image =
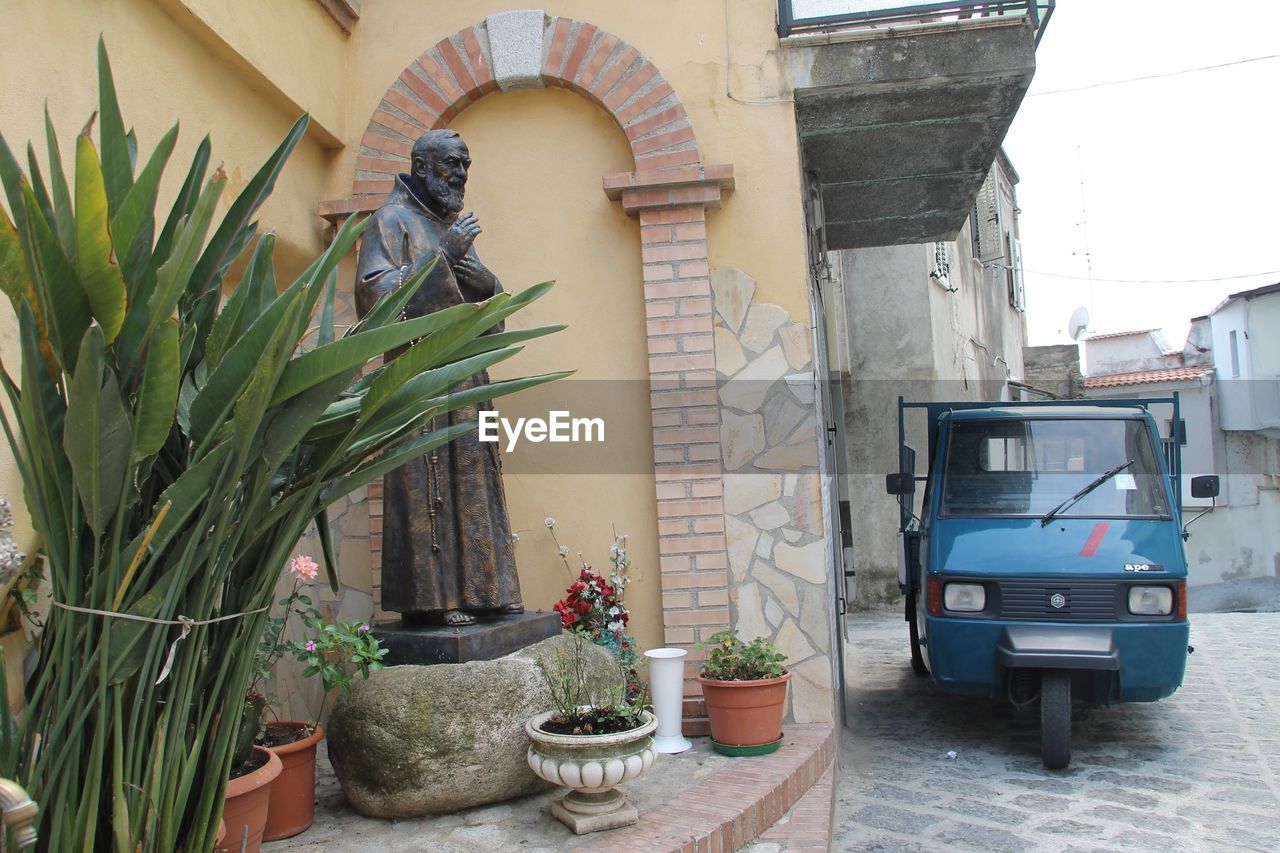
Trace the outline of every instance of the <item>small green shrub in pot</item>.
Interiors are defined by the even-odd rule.
[[[746,642],[740,641],[733,630],[716,633],[696,648],[708,650],[698,676],[707,710],[714,748],[722,753],[735,756],[761,755],[776,750],[782,741],[782,721],[785,714],[787,686],[792,674],[785,668],[786,657],[768,640],[758,637]]]
[[[787,657],[779,652],[772,643],[760,637],[744,642],[738,639],[734,631],[726,630],[714,634],[707,642],[698,644],[698,648],[708,648],[708,653],[699,671],[704,678],[723,681],[752,681],[779,677],[787,673],[784,665]]]

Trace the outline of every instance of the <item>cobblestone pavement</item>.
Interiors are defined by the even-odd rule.
[[[1074,708],[1072,766],[1060,772],[1043,769],[1039,754],[1038,717],[1019,719],[1008,704],[951,697],[910,671],[906,625],[898,613],[850,614],[848,652],[850,727],[842,735],[832,850],[917,851],[955,848],[998,851],[1205,850],[1280,851],[1280,613],[1209,614],[1192,616],[1192,654],[1182,689],[1158,703]]]

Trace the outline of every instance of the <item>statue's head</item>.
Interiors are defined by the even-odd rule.
[[[414,144],[411,155],[411,178],[420,196],[435,213],[443,218],[456,214],[462,210],[466,180],[471,160],[467,147],[457,132],[448,129],[426,131]]]

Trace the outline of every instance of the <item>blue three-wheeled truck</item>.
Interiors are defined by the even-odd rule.
[[[971,697],[1007,698],[1017,706],[1039,705],[1043,764],[1060,769],[1071,761],[1071,699],[1095,703],[1153,701],[1171,695],[1182,682],[1189,646],[1180,480],[1181,423],[1177,395],[1169,398],[1022,403],[906,402],[899,397],[899,471],[887,476],[887,489],[900,502],[899,583],[905,597],[913,668],[948,692]],[[917,409],[924,413],[928,452],[927,474],[916,475],[915,451],[908,443],[908,421],[919,427]],[[1216,498],[1219,480],[1213,475],[1191,479],[1194,497]],[[1170,437],[1162,439],[1151,406],[1172,406]],[[924,484],[917,513],[917,482]]]

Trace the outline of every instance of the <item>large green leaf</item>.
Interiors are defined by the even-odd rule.
[[[231,344],[240,338],[256,316],[262,312],[247,310],[250,303],[258,303],[257,292],[271,284],[269,272],[273,264],[274,234],[266,234],[258,242],[241,279],[217,316],[206,342],[205,359],[211,370],[217,367]],[[276,297],[272,284],[271,299]],[[263,300],[264,308],[271,300]]]
[[[190,435],[198,447],[219,426],[251,378],[280,327],[291,316],[290,308],[304,296],[302,283],[298,282],[282,294],[262,313],[254,318],[247,331],[229,350],[212,372],[192,402],[190,418]]]
[[[38,206],[46,221],[52,225],[56,222],[51,199],[47,191],[33,145],[28,141],[27,149],[29,180]],[[60,243],[69,258],[74,258],[74,248]]]
[[[464,380],[518,353],[519,347],[507,347],[419,372],[393,390],[379,406],[380,413],[394,419],[401,418],[407,413],[424,408],[427,402]],[[371,412],[367,409],[367,397],[362,405],[359,419],[362,423],[371,420]]]
[[[104,41],[100,37],[98,47],[99,98],[99,133],[102,151],[102,170],[107,198],[112,212],[120,207],[133,183],[133,172],[127,136],[121,115],[109,61]]]
[[[494,349],[506,347],[519,343],[558,332],[568,327],[564,324],[552,324],[524,329],[507,331],[484,335],[463,346],[450,355],[451,359],[461,359]]]
[[[161,325],[149,344],[142,380],[137,396],[134,421],[134,440],[130,461],[135,463],[158,452],[167,439],[174,420],[180,383],[179,333],[177,320],[170,318]]]
[[[211,152],[211,140],[207,134],[197,147],[191,166],[160,234],[156,239],[146,271],[136,286],[138,290],[130,290],[130,301],[147,302],[150,298],[158,269],[169,259],[179,224],[186,220],[200,197]],[[131,288],[135,287],[135,282],[128,282]]]
[[[20,239],[16,229],[5,210],[0,207],[0,289],[11,301],[16,309],[20,300],[31,300],[34,296],[31,281]]]
[[[111,521],[118,506],[129,463],[131,432],[129,421],[114,373],[103,370],[105,346],[102,330],[95,323],[85,334],[77,363],[78,367],[70,383],[63,445],[71,464],[74,478],[88,522],[96,534],[101,535]]]
[[[248,226],[254,215],[273,189],[276,180],[287,158],[304,136],[310,117],[304,115],[295,122],[283,141],[249,182],[228,211],[222,223],[213,236],[192,275],[192,297],[198,297],[214,285],[218,277],[234,258],[232,251],[242,230]]]
[[[171,256],[158,270],[155,289],[145,303],[136,300],[130,305],[122,338],[116,349],[126,360],[124,374],[130,372],[127,368],[133,364],[142,352],[147,340],[172,314],[186,288],[214,213],[218,199],[228,179],[219,170],[210,180],[194,206],[190,215],[177,226]]]
[[[154,228],[154,211],[160,179],[176,143],[179,128],[176,124],[161,139],[156,148],[117,210],[112,213],[110,229],[117,260],[123,265],[126,279],[135,279],[143,273],[143,262],[150,260],[151,239]]]
[[[233,420],[238,456],[242,463],[246,459],[251,443],[259,433],[273,389],[299,340],[291,330],[300,314],[305,314],[306,292],[302,291],[295,296],[258,358],[244,391],[236,402]]]
[[[426,368],[439,364],[463,345],[477,337],[494,324],[491,318],[509,298],[504,299],[505,294],[500,294],[458,321],[427,336],[395,359],[384,373],[369,387],[362,405],[362,421],[370,418],[387,399],[406,382]]]
[[[337,593],[339,589],[339,585],[333,537],[326,508],[322,508],[315,516],[314,522],[320,543],[327,577],[332,592]]]
[[[75,223],[71,197],[56,133],[49,115],[47,103],[45,109],[45,121],[47,148],[50,170],[50,180],[52,200],[55,213],[55,229],[62,244],[66,247],[75,247]]]
[[[462,321],[475,313],[475,305],[465,304],[450,307],[434,313],[357,333],[312,350],[292,360],[281,378],[272,401],[274,405],[324,380],[366,363],[371,359],[419,338]]]
[[[120,270],[114,261],[105,187],[96,151],[87,133],[77,137],[75,190],[76,196],[76,260],[79,276],[93,312],[107,344],[114,341],[124,321],[126,302],[126,287]]]
[[[448,426],[421,437],[407,440],[388,450],[377,458],[354,470],[349,474],[334,481],[325,491],[323,500],[327,504],[380,478],[391,471],[428,452],[476,429],[477,423],[462,423]]]
[[[65,370],[73,373],[80,343],[91,320],[91,308],[79,280],[44,218],[36,203],[29,185],[24,184],[23,193],[29,240],[33,247],[37,268],[33,270],[38,302],[43,309],[49,336],[54,352]]]

